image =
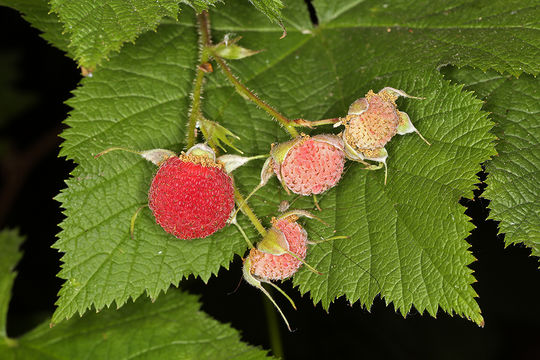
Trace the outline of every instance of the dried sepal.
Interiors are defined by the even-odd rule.
[[[221,156],[217,158],[217,161],[224,164],[226,171],[229,173],[240,167],[244,165],[251,160],[265,158],[268,156],[266,155],[261,155],[250,157],[245,157],[237,155],[231,155],[227,154]]]
[[[94,158],[98,158],[112,151],[123,151],[140,155],[140,156],[158,166],[159,166],[167,160],[172,157],[176,156],[176,153],[166,149],[154,149],[142,151],[139,151],[121,147],[111,147],[95,155]]]

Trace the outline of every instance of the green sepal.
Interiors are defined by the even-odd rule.
[[[303,137],[298,137],[294,139],[274,146],[273,146],[270,153],[274,161],[279,164],[283,163],[289,151],[301,141],[303,140]]]
[[[283,233],[279,229],[272,227],[267,233],[264,237],[256,246],[259,251],[270,254],[275,255],[282,255],[288,252],[289,248],[289,245]]]
[[[412,123],[407,113],[400,111],[398,111],[399,119],[399,124],[397,128],[397,133],[401,135],[407,134],[416,131],[416,129]]]
[[[369,104],[366,98],[359,98],[351,104],[348,110],[348,115],[360,115],[368,109],[369,105]]]
[[[263,50],[251,50],[240,46],[235,43],[242,37],[238,37],[230,41],[226,39],[224,41],[210,48],[213,55],[221,58],[233,60],[241,59],[257,54]]]
[[[198,120],[198,126],[202,132],[209,146],[215,149],[218,147],[224,151],[228,151],[223,147],[223,143],[224,144],[232,148],[243,155],[243,152],[233,145],[233,141],[240,138],[233,133],[229,130],[218,123],[201,117]]]
[[[213,161],[216,161],[216,157],[215,153],[212,148],[207,145],[203,143],[198,143],[200,144],[196,144],[185,152],[186,155],[205,156],[209,158]]]

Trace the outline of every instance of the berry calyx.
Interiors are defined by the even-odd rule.
[[[153,179],[149,192],[149,206],[158,224],[167,232],[181,239],[190,239],[207,237],[225,226],[234,207],[234,190],[232,178],[225,171],[223,165],[217,162],[210,156],[200,152],[200,147],[195,150],[179,156],[171,157],[162,163]]]

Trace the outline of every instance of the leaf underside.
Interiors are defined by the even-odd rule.
[[[293,280],[299,289],[327,308],[336,297],[344,295],[369,307],[378,292],[404,315],[414,308],[435,315],[439,307],[450,313],[454,312],[481,324],[482,320],[472,287],[473,277],[467,265],[474,261],[465,239],[472,227],[458,202],[461,196],[471,196],[480,164],[494,155],[492,125],[474,95],[446,81],[436,69],[443,64],[468,65],[513,74],[538,73],[538,31],[534,24],[538,11],[526,1],[454,1],[432,1],[428,6],[409,0],[385,5],[378,1],[356,1],[314,2],[320,25],[313,29],[303,0],[289,2],[282,16],[289,36],[277,42],[280,31],[247,4],[219,6],[211,18],[215,43],[228,32],[243,35],[242,46],[267,51],[231,64],[236,74],[261,97],[291,118],[320,119],[345,115],[350,104],[369,90],[390,86],[426,99],[398,99],[399,109],[408,113],[415,127],[433,144],[429,147],[416,135],[397,136],[387,145],[389,178],[385,187],[383,171],[364,171],[359,164],[349,163],[341,184],[321,197],[322,218],[331,225],[328,229],[305,222],[311,238],[344,235],[351,237],[310,247],[307,261],[325,274],[320,277],[302,268]],[[132,154],[112,153],[96,160],[93,155],[113,145],[140,149],[165,148],[180,152],[184,143],[184,132],[197,60],[197,35],[193,17],[186,8],[180,22],[166,21],[153,33],[144,33],[135,43],[126,46],[78,89],[68,104],[74,108],[69,119],[61,154],[79,164],[59,197],[67,217],[55,247],[64,253],[61,276],[65,281],[53,320],[57,322],[93,307],[100,309],[115,302],[118,307],[145,292],[152,298],[190,274],[206,280],[222,266],[227,268],[234,255],[244,253],[246,246],[239,232],[231,226],[205,239],[184,242],[164,233],[147,210],[139,215],[133,241],[129,235],[129,221],[134,211],[147,201],[147,192],[155,168]],[[262,111],[238,96],[220,73],[207,74],[203,114],[241,136],[238,146],[249,156],[268,153],[270,143],[288,139],[282,129]],[[273,180],[252,198],[251,204],[267,227],[281,200],[291,200]],[[257,184],[262,160],[235,171],[235,182],[245,194]],[[295,201],[295,208],[313,208],[310,198]],[[252,238],[256,235],[242,215],[239,220]]]

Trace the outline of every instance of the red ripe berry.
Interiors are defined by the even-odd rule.
[[[295,221],[296,217],[279,220],[275,222],[270,232],[274,231],[283,236],[287,244],[285,248],[299,257],[300,259],[286,253],[276,255],[268,253],[252,248],[249,255],[250,261],[250,273],[260,279],[265,280],[282,280],[292,276],[299,268],[303,264],[301,259],[305,259],[307,247],[307,232]]]
[[[225,172],[223,165],[204,155],[187,154],[168,158],[162,163],[153,179],[149,192],[149,206],[153,213],[158,224],[167,232],[181,239],[204,238],[223,228],[229,219],[234,206],[234,191],[232,178]]]

